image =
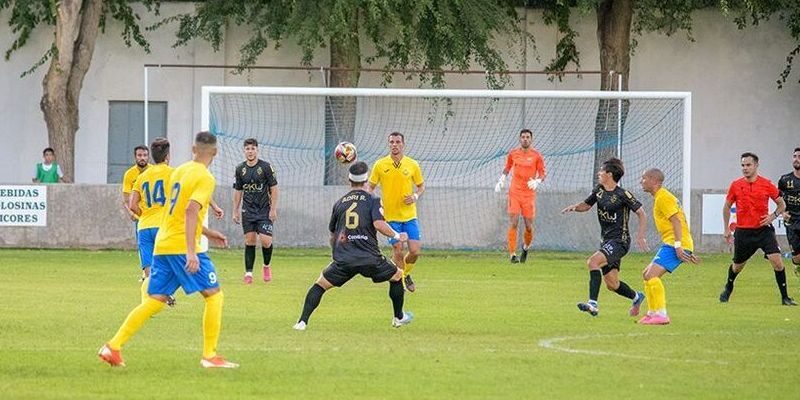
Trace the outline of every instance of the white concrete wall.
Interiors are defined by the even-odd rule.
[[[785,53],[795,46],[779,20],[767,21],[759,27],[740,31],[715,10],[695,12],[694,43],[687,41],[681,34],[671,37],[649,34],[640,39],[631,67],[631,90],[693,91],[693,189],[723,189],[738,175],[738,155],[744,151],[754,151],[762,157],[762,173],[772,179],[789,169],[790,150],[800,144],[800,111],[800,85],[791,82],[782,90],[776,90],[775,80],[784,65]],[[107,167],[108,100],[143,100],[143,63],[235,64],[238,60],[237,48],[248,32],[240,28],[231,29],[223,49],[215,54],[206,43],[197,42],[185,47],[172,48],[174,26],[145,34],[151,42],[151,55],[136,47],[126,48],[119,37],[120,26],[112,23],[99,41],[81,98],[81,126],[76,143],[76,181],[80,183],[105,183]],[[35,62],[50,44],[52,34],[40,29],[27,46],[15,54],[10,62],[0,62],[0,110],[5,126],[0,135],[0,183],[29,182],[34,164],[41,159],[41,150],[48,144],[45,126],[38,105],[45,66],[29,77],[19,78],[19,74]],[[150,100],[168,102],[168,132],[174,148],[173,159],[176,164],[189,158],[191,134],[200,128],[199,92],[202,85],[249,85],[321,86],[320,73],[257,71],[242,75],[231,75],[221,70],[206,69],[186,70],[162,69],[150,71]],[[522,63],[523,68],[538,70],[553,56],[558,35],[554,28],[544,26],[537,12],[529,10],[528,29],[536,35],[541,62],[537,62],[532,52]],[[577,40],[584,70],[598,70],[599,65],[594,15],[575,15],[579,36]],[[525,79],[514,77],[513,89],[596,89],[599,85],[597,76],[568,77],[562,82],[549,82],[544,77],[532,75]],[[268,50],[258,64],[279,65],[297,65],[301,59],[299,47],[285,42],[279,51]],[[453,88],[483,88],[483,76],[451,76],[447,84]],[[0,15],[0,48],[7,49],[13,37],[6,23],[8,11]],[[165,3],[162,7],[162,16],[189,11],[193,5],[189,3]],[[363,73],[361,87],[370,87],[379,85],[379,74]],[[322,48],[313,64],[327,65],[327,51]],[[394,87],[413,87],[415,83],[397,78]],[[143,15],[146,20],[153,21],[155,17]],[[798,80],[796,71],[791,80]]]

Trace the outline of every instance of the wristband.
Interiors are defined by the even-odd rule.
[[[417,193],[413,193],[413,198],[414,196],[415,201],[418,200],[419,196]]]
[[[675,240],[673,248],[674,247],[675,248],[680,248],[682,247],[682,243],[680,241],[676,241]]]
[[[399,233],[397,232],[395,232],[393,237],[391,237],[395,240],[400,240],[401,237]]]

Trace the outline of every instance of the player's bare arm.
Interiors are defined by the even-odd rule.
[[[132,191],[129,197],[129,202],[127,206],[127,210],[134,216],[130,217],[134,220],[138,219],[142,212],[139,206],[140,194],[136,191]]]
[[[775,212],[766,215],[762,217],[760,221],[760,225],[763,226],[771,225],[774,220],[780,215],[783,214],[786,209],[786,203],[782,197],[778,197],[778,198],[774,200],[777,206]]]
[[[389,224],[382,220],[372,222],[377,231],[386,236],[392,238],[401,242],[406,242],[408,239],[408,234],[404,232],[398,234]]]
[[[563,209],[561,212],[563,214],[570,212],[584,212],[588,211],[593,207],[583,202],[572,205],[571,205]]]
[[[202,230],[202,234],[206,236],[212,242],[223,248],[228,248],[228,242],[226,236],[220,232],[216,230],[211,229],[207,227],[203,226]]]
[[[224,210],[220,207],[217,204],[213,198],[212,199],[210,203],[211,209],[214,215],[217,220],[221,220],[224,216]]]
[[[404,204],[409,205],[414,203],[418,201],[419,198],[425,190],[425,186],[424,183],[416,186],[417,189],[416,192],[411,194],[404,197]]]
[[[639,207],[636,211],[636,213],[638,220],[637,240],[637,244],[642,251],[649,251],[649,247],[646,240],[647,216],[646,212],[644,211],[643,207]]]
[[[232,217],[233,222],[237,225],[241,223],[241,205],[243,196],[243,192],[240,190],[234,190],[233,198]]]
[[[277,213],[279,194],[279,190],[277,185],[273,185],[275,186],[270,187],[270,209],[268,217],[272,222],[276,221],[278,217]]]
[[[201,206],[197,201],[190,200],[185,212],[185,238],[187,251],[186,258],[186,263],[185,267],[186,271],[193,274],[197,272],[199,268],[199,261],[196,253],[195,242],[195,235],[193,234],[196,230],[199,220],[199,213]]]
[[[723,206],[723,211],[722,209],[723,217],[723,225],[724,229],[723,236],[729,245],[733,243],[732,235],[729,224],[731,215],[731,211],[732,201],[726,200]]]

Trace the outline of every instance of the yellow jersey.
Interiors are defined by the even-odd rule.
[[[390,155],[376,161],[373,166],[369,181],[373,188],[380,185],[381,189],[381,195],[385,219],[389,221],[404,222],[417,218],[416,203],[404,204],[404,197],[414,193],[414,187],[420,185],[424,182],[421,170],[417,161],[405,155],[397,164]]]
[[[194,161],[189,161],[174,169],[169,179],[170,185],[166,192],[167,201],[163,210],[161,223],[155,242],[154,255],[182,255],[187,253],[186,235],[194,236],[196,252],[201,252],[200,241],[203,225],[215,187],[216,180],[204,164]],[[191,200],[199,203],[200,207],[197,224],[196,232],[185,232],[185,212]]]
[[[134,184],[139,175],[152,165],[149,164],[142,170],[139,169],[138,165],[135,164],[126,171],[123,176],[122,188],[122,192],[126,194],[130,194],[132,192]]]
[[[169,186],[171,174],[173,170],[167,163],[152,165],[139,175],[134,184],[133,191],[138,192],[140,196],[139,205],[141,212],[139,217],[138,230],[160,227],[161,219],[161,212],[167,200],[166,194],[166,190]]]
[[[680,222],[682,231],[681,240],[682,248],[689,251],[693,251],[693,241],[686,219],[685,215],[676,197],[666,189],[662,187],[654,194],[654,202],[653,215],[656,227],[661,236],[664,243],[672,246],[675,241],[675,236],[672,224],[668,218],[676,214]]]

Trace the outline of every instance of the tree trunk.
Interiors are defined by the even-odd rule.
[[[52,57],[49,69],[43,80],[43,94],[40,104],[47,127],[50,146],[54,148],[57,161],[63,168],[64,178],[67,182],[74,182],[74,151],[76,133],[79,128],[79,99],[84,77],[90,66],[95,44],[99,31],[99,23],[102,12],[102,0],[63,0],[58,3],[54,44],[55,51]]]
[[[329,96],[326,100],[325,129],[326,163],[324,185],[344,185],[348,183],[346,167],[337,162],[333,156],[334,147],[341,141],[354,142],[354,134],[356,115],[356,97]],[[349,22],[351,34],[339,38],[335,37],[331,39],[330,48],[330,64],[331,68],[329,86],[351,88],[358,87],[361,63],[360,46],[358,34],[358,10],[353,8]],[[348,70],[335,70],[342,67]]]
[[[605,0],[600,3],[597,9],[597,33],[600,56],[601,70],[607,72],[601,75],[601,90],[605,91],[618,90],[617,74],[622,74],[622,90],[628,91],[630,64],[630,38],[633,9],[633,0]],[[622,131],[629,106],[629,101],[605,100],[600,100],[596,117],[595,134],[595,171],[599,170],[603,162],[612,157],[619,157],[617,150],[618,141],[622,138]],[[617,123],[620,119],[618,111],[621,105],[622,109],[621,124]],[[593,178],[596,184],[596,175],[592,174]],[[608,74],[609,70],[616,74]]]

